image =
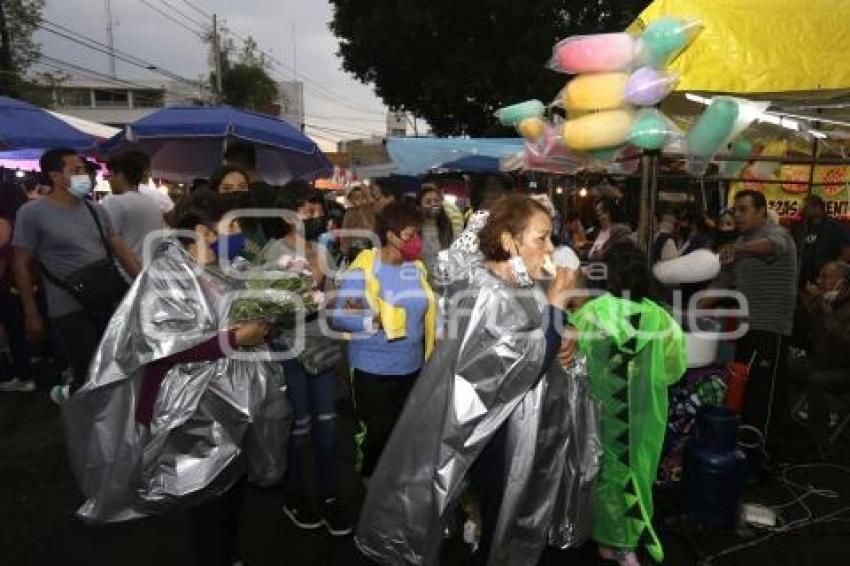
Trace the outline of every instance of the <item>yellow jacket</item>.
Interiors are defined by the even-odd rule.
[[[382,327],[389,341],[406,337],[406,311],[403,307],[395,306],[381,298],[380,291],[380,282],[376,276],[374,270],[376,258],[379,251],[374,249],[367,249],[359,253],[354,261],[350,266],[348,270],[362,270],[364,275],[366,301],[373,312],[377,313]],[[434,348],[436,339],[436,301],[430,286],[427,281],[427,272],[422,262],[416,260],[415,264],[420,274],[420,281],[428,302],[424,323],[424,334],[425,360],[429,358]]]

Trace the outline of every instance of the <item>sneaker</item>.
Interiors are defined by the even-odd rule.
[[[70,395],[70,387],[67,385],[57,385],[52,388],[49,394],[49,397],[51,401],[60,406],[64,404],[69,399]]]
[[[36,385],[34,381],[30,379],[26,380],[21,380],[17,378],[0,382],[0,392],[32,392],[36,390]]]
[[[298,527],[302,529],[313,530],[321,527],[323,523],[322,519],[316,511],[313,505],[310,504],[304,496],[296,496],[287,501],[283,507],[284,514]]]
[[[322,522],[331,536],[346,536],[352,532],[352,527],[350,523],[346,518],[343,508],[338,499],[334,498],[325,501],[322,507],[321,516]]]

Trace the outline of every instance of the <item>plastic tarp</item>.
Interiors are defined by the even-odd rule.
[[[396,167],[396,173],[402,175],[421,175],[444,164],[466,157],[476,156],[500,159],[524,151],[525,141],[520,138],[460,138],[456,139],[436,138],[387,138],[387,150]]]
[[[215,107],[175,106],[164,108],[139,120],[100,146],[103,152],[110,154],[133,148],[142,150],[151,157],[154,176],[180,181],[189,181],[198,177],[207,177],[222,161],[222,156],[228,141],[247,141],[257,147],[257,171],[269,183],[282,183],[294,177],[313,178],[330,175],[334,167],[315,143],[294,126],[272,116],[248,112],[224,105]]]
[[[475,173],[496,172],[500,171],[500,159],[495,157],[482,156],[478,155],[473,155],[460,158],[440,165],[437,169],[444,169],[448,170]]]
[[[802,3],[797,0],[655,0],[628,29],[637,34],[649,23],[662,16],[679,16],[701,19],[704,28],[690,47],[671,63],[669,69],[680,76],[676,91],[700,91],[750,94],[755,93],[808,93],[807,97],[833,96],[850,88],[850,67],[847,63],[847,55],[850,51],[850,4],[845,0],[812,0]]]
[[[84,133],[102,140],[108,139],[120,133],[120,129],[96,122],[57,112],[47,110],[50,114]]]
[[[0,150],[5,158],[14,159],[25,159],[32,158],[34,153],[54,147],[67,147],[80,151],[87,151],[94,147],[95,139],[53,116],[49,112],[28,103],[16,99],[0,96]]]

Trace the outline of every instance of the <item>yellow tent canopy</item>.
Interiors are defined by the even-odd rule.
[[[680,75],[677,91],[753,94],[793,93],[793,100],[830,98],[850,94],[850,65],[847,58],[850,53],[850,0],[691,0],[655,0],[629,28],[629,32],[640,33],[648,23],[662,16],[671,15],[699,18],[705,27],[688,49],[670,65],[670,70]]]

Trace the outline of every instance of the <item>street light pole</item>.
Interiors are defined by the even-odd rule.
[[[213,32],[212,41],[213,45],[216,83],[215,103],[219,105],[222,101],[223,86],[222,88],[222,61],[221,57],[219,33],[217,19],[217,14],[213,14]]]

